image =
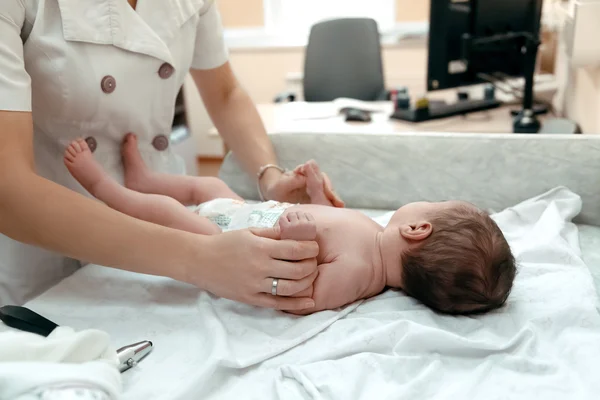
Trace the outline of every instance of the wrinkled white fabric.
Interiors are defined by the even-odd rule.
[[[110,344],[110,339],[107,333],[91,329],[78,332],[69,327],[59,326],[47,337],[27,332],[13,330],[0,324],[0,400],[11,400],[30,397],[58,387],[76,387],[81,389],[92,390],[105,395],[110,399],[116,399],[122,390],[121,377],[117,368],[118,362],[116,351]]]
[[[519,263],[519,273],[506,307],[483,316],[455,317],[438,315],[400,292],[391,291],[341,310],[326,311],[306,317],[298,317],[275,311],[256,308],[214,297],[193,287],[164,278],[138,275],[96,266],[87,266],[30,304],[50,319],[60,317],[71,326],[100,328],[109,332],[121,344],[147,339],[154,342],[155,350],[136,368],[124,375],[124,399],[245,399],[276,400],[341,399],[348,400],[395,399],[495,399],[528,400],[536,398],[586,400],[597,399],[600,388],[597,372],[600,368],[600,317],[595,309],[596,297],[589,270],[581,260],[576,226],[570,221],[581,209],[581,199],[563,187],[493,215],[507,236]]]

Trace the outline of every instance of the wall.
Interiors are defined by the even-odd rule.
[[[217,0],[222,17],[224,26],[231,28],[241,28],[258,27],[264,25],[264,15],[263,0]],[[422,21],[428,19],[430,2],[429,0],[396,0],[396,20],[400,22],[417,21]]]
[[[230,50],[230,61],[238,79],[256,103],[271,103],[277,94],[289,88],[286,83],[290,75],[301,73],[303,69],[304,57],[304,49],[296,47],[288,48],[247,48]],[[427,57],[425,40],[421,39],[412,39],[397,45],[385,45],[383,51],[384,71],[388,87],[399,86],[408,86],[412,93],[423,93],[425,88],[425,76]],[[195,144],[198,148],[199,155],[206,157],[217,157],[222,155],[223,147],[221,140],[208,134],[212,125],[191,79],[186,82],[184,90],[188,111],[188,123],[192,129]],[[264,13],[261,0],[217,0],[225,28],[250,28],[264,25]],[[402,22],[423,21],[428,19],[429,7],[429,0],[397,0],[396,8],[397,20]]]
[[[555,68],[559,87],[559,90],[554,100],[554,105],[560,115],[578,122],[585,134],[600,134],[600,90],[600,68],[573,68],[570,64],[569,58],[564,40],[560,40],[557,52],[557,56]]]
[[[290,48],[288,49],[263,49],[235,50],[230,53],[230,60],[237,77],[255,102],[260,103],[272,102],[276,95],[286,89],[286,80],[289,74],[302,73],[304,61],[304,48]],[[401,45],[387,46],[383,48],[383,64],[387,87],[400,85],[409,86],[412,92],[423,92],[425,88],[425,76],[427,55],[424,39],[407,41]]]
[[[596,134],[600,133],[600,103],[600,69],[594,69],[578,68],[571,71],[571,79],[566,96],[565,109],[565,114],[567,118],[578,121],[584,133]]]
[[[287,89],[286,80],[289,74],[301,73],[304,60],[304,48],[293,48],[283,49],[276,49],[246,49],[234,50],[230,52],[230,62],[240,83],[248,92],[255,103],[271,103],[276,95]],[[388,46],[383,48],[383,65],[387,87],[402,86],[407,86],[412,94],[425,94],[426,79],[425,75],[427,59],[426,43],[424,39],[405,40],[402,45]],[[187,108],[194,111],[188,113],[188,123],[192,128],[199,155],[206,157],[217,157],[223,155],[223,146],[220,138],[208,134],[212,126],[192,80],[188,79],[184,87]]]

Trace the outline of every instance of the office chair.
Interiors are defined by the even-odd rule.
[[[338,98],[343,97],[366,101],[386,100],[388,95],[385,89],[379,30],[375,20],[363,18],[350,18],[325,21],[315,24],[311,29],[305,59],[303,87],[305,102],[319,102],[332,101]],[[276,97],[275,102],[292,101],[296,100],[296,94],[289,92],[285,92]]]

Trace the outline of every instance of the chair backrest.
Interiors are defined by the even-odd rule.
[[[359,18],[350,18],[325,21],[314,25],[311,30],[306,52],[304,76],[304,99],[309,102],[324,101],[331,101],[337,98],[344,97],[367,101],[377,100],[385,88],[383,73],[380,39],[377,23],[373,19]]]

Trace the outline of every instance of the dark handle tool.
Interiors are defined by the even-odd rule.
[[[49,336],[52,331],[59,325],[24,307],[11,305],[0,307],[0,320],[4,322],[7,326],[24,331],[41,335],[45,337]]]
[[[0,307],[0,320],[4,322],[7,326],[23,331],[41,335],[47,337],[59,325],[24,307],[11,305]],[[143,341],[131,345],[125,346],[117,350],[117,354],[119,358],[119,371],[123,372],[135,366],[153,350],[153,343],[149,341]]]

